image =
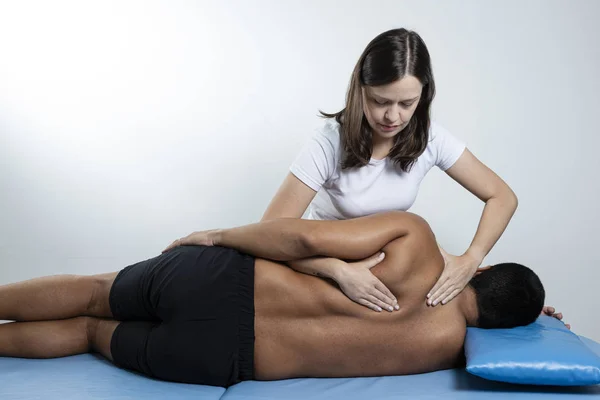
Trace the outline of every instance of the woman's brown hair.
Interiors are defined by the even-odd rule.
[[[369,163],[372,153],[372,130],[364,114],[362,95],[362,87],[385,85],[409,75],[416,77],[423,86],[419,103],[409,123],[395,138],[395,143],[387,156],[404,171],[408,171],[417,159],[426,149],[430,124],[430,107],[435,94],[435,87],[429,54],[423,39],[415,32],[401,28],[383,32],[372,40],[367,46],[360,57],[353,71],[347,93],[345,109],[331,115],[320,110],[322,116],[336,119],[341,128],[341,145],[343,150],[342,169],[364,166]]]

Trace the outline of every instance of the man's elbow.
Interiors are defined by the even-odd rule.
[[[387,216],[393,224],[396,230],[396,237],[399,237],[409,235],[419,235],[423,234],[426,236],[432,235],[432,230],[430,225],[424,218],[417,214],[406,211],[391,211],[387,212]]]
[[[421,216],[417,214],[411,212],[405,211],[392,211],[387,214],[394,219],[395,225],[400,226],[406,227],[410,230],[415,229],[430,229],[428,222]]]
[[[419,215],[408,212],[407,215],[407,219],[406,224],[409,232],[414,234],[419,233],[429,235],[433,232],[427,220]]]
[[[309,257],[315,255],[318,250],[317,248],[319,241],[314,231],[310,226],[311,221],[294,218],[277,218],[263,223],[268,225],[272,224],[278,229],[277,238],[268,239],[264,239],[273,246],[279,243],[278,247],[281,249],[277,261],[291,261]]]
[[[317,229],[307,228],[309,229],[303,229],[297,236],[295,242],[298,258],[306,258],[314,256],[319,254],[320,249],[319,244],[323,242],[319,239],[319,233]]]

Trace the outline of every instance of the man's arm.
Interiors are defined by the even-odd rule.
[[[319,256],[351,260],[357,260],[367,258],[384,247],[387,243],[408,233],[414,224],[422,223],[422,219],[414,214],[400,211],[392,211],[348,220],[328,221],[319,221],[290,218],[270,220],[234,228],[214,231],[213,244],[233,248],[254,256],[279,261],[289,261]]]

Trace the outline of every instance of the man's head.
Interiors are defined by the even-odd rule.
[[[478,321],[476,326],[482,328],[509,328],[526,325],[535,321],[542,311],[545,299],[545,290],[539,278],[531,269],[516,263],[502,263],[483,269],[472,278],[469,285],[475,290],[478,314]]]

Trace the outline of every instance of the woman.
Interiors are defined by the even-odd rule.
[[[440,126],[430,121],[430,107],[435,94],[435,86],[429,54],[425,43],[417,33],[403,29],[394,29],[378,35],[365,48],[352,73],[344,109],[334,114],[322,113],[327,120],[323,127],[301,151],[261,220],[287,217],[300,218],[310,205],[308,219],[345,219],[390,210],[408,210],[415,200],[421,181],[432,167],[436,166],[486,204],[475,236],[466,252],[459,256],[448,254],[440,247],[446,261],[444,271],[427,296],[428,305],[445,304],[462,291],[506,228],[517,207],[517,198],[511,189],[500,177],[481,162],[456,138]],[[377,310],[390,305],[389,294],[368,270],[378,260],[368,260],[350,265],[337,260],[316,258],[289,264],[295,270],[332,277],[333,268],[346,268],[345,279],[338,279],[341,289],[353,300]],[[553,316],[554,310],[547,306],[545,312]]]
[[[443,272],[427,296],[428,305],[446,304],[463,290],[505,229],[517,207],[517,197],[505,182],[471,153],[464,144],[440,126],[430,121],[430,107],[435,94],[435,86],[429,54],[426,45],[417,33],[403,29],[395,29],[380,34],[370,42],[359,59],[352,74],[344,109],[334,114],[322,113],[327,120],[323,127],[301,151],[281,186],[265,212],[262,220],[281,218],[301,218],[310,205],[308,219],[346,219],[391,210],[408,210],[415,200],[421,181],[433,166],[437,166],[486,204],[475,236],[466,252],[459,256],[449,254],[439,247],[446,262]],[[375,257],[351,263],[336,259],[318,257],[287,263],[290,267],[300,272],[323,276],[336,280],[342,290],[350,299],[377,311],[398,306],[392,294],[369,270],[382,260]],[[189,236],[175,241],[173,245],[193,242]],[[550,307],[545,307],[546,314],[563,318]]]
[[[417,33],[403,29],[395,29],[380,34],[370,42],[359,59],[352,74],[344,109],[334,114],[321,113],[329,120],[301,152],[291,167],[289,173],[265,212],[263,220],[285,217],[301,218],[310,203],[308,218],[323,219],[344,219],[390,210],[408,210],[415,200],[421,181],[433,166],[439,167],[457,182],[486,203],[475,237],[466,252],[458,257],[442,251],[446,262],[444,272],[429,292],[427,303],[433,306],[447,303],[465,287],[505,229],[517,207],[517,197],[505,182],[476,158],[462,143],[440,126],[430,121],[430,107],[435,94],[435,87],[429,53],[425,44]],[[346,294],[354,300],[371,295],[382,297],[373,287],[372,283],[355,276]],[[330,260],[315,259],[302,266],[305,272],[313,271],[329,276]]]

